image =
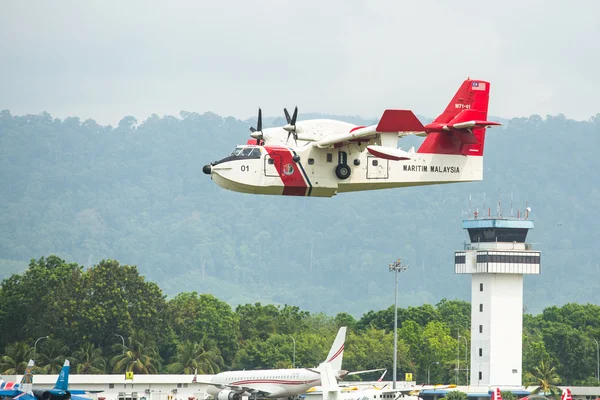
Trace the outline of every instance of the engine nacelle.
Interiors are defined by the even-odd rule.
[[[71,393],[68,391],[58,390],[54,389],[50,390],[45,390],[33,389],[33,393],[37,400],[67,400],[71,399]]]
[[[39,400],[51,400],[52,395],[51,395],[50,391],[45,390],[33,389],[33,393],[35,397]]]
[[[241,398],[241,394],[236,392],[232,390],[221,390],[217,395],[217,400],[240,400]]]

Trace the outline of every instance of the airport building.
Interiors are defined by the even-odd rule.
[[[95,375],[69,374],[69,389],[103,391],[99,393],[85,395],[93,400],[203,400],[207,398],[206,389],[207,385],[197,382],[210,382],[214,375],[177,375],[173,374],[151,375],[135,374],[132,379],[126,379],[125,374]],[[50,375],[34,374],[34,388],[53,388],[59,375]],[[22,375],[17,376],[1,376],[6,381],[21,382]]]
[[[523,274],[536,275],[540,273],[541,252],[533,249],[531,244],[526,243],[527,234],[534,226],[534,221],[529,219],[529,208],[522,218],[512,218],[492,217],[480,218],[476,211],[472,219],[463,220],[463,228],[467,230],[469,239],[463,250],[455,252],[455,274],[471,274],[471,313],[470,386],[505,387],[522,387],[522,341],[523,319]]]

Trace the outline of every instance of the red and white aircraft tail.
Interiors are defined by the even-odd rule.
[[[573,400],[571,392],[569,388],[565,388],[562,393],[561,400]]]
[[[437,117],[434,121],[423,128],[429,134],[417,152],[422,153],[455,154],[473,156],[483,156],[486,127],[501,124],[487,120],[490,88],[490,82],[466,79],[462,84],[442,114]]]
[[[339,330],[331,348],[325,362],[330,364],[333,371],[340,371],[342,368],[342,364],[344,348],[346,332],[347,328],[342,326]]]
[[[502,400],[502,397],[500,389],[497,386],[493,391],[492,393],[491,400]]]

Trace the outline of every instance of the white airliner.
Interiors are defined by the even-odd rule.
[[[310,388],[321,384],[321,370],[325,364],[339,380],[350,373],[341,369],[346,331],[346,327],[340,327],[334,342],[325,361],[318,368],[305,368],[264,370],[232,371],[216,374],[210,382],[198,382],[209,385],[206,392],[219,400],[240,400],[242,396],[248,396],[252,399],[267,398],[295,398],[299,395],[305,393]]]

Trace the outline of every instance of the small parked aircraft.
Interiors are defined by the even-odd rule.
[[[61,370],[55,385],[52,389],[32,389],[33,379],[33,371],[34,361],[30,360],[24,375],[20,384],[9,382],[0,382],[0,398],[4,397],[9,398],[23,400],[90,400],[89,398],[77,395],[89,393],[97,393],[102,391],[69,390],[68,385],[70,365],[68,360],[65,360],[63,367]]]
[[[483,180],[483,153],[486,127],[501,125],[487,120],[490,82],[466,79],[443,113],[430,124],[423,125],[410,110],[386,110],[377,125],[359,126],[340,121],[322,119],[297,121],[298,111],[297,106],[292,116],[284,109],[287,125],[280,127],[262,129],[262,113],[259,108],[257,127],[251,129],[251,139],[244,145],[237,146],[229,156],[204,166],[202,171],[221,187],[235,191],[254,194],[330,197],[338,193],[389,188]],[[398,138],[414,135],[427,137],[417,151],[411,149],[407,151],[397,148]]]

